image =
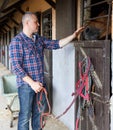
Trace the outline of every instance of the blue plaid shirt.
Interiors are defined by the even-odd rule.
[[[19,87],[27,83],[24,82],[22,78],[26,76],[30,76],[34,81],[38,81],[44,84],[44,49],[48,49],[53,50],[51,49],[56,49],[60,48],[59,44],[59,40],[49,40],[45,38],[38,35],[35,35],[35,39],[33,40],[25,35],[22,31],[21,33],[20,33],[12,39],[12,40],[9,47],[9,54],[11,61],[12,68],[12,72],[17,75],[17,86]]]

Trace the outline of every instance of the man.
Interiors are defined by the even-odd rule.
[[[44,54],[44,49],[50,49],[50,50],[54,49],[58,49],[64,46],[78,36],[78,35],[83,29],[83,27],[77,30],[71,35],[63,39],[59,40],[49,40],[45,38],[38,35],[35,35],[34,40],[33,38],[33,34],[38,32],[39,25],[38,20],[35,14],[30,12],[27,13],[22,16],[23,31],[13,38],[10,44],[9,51],[10,51],[10,55],[12,67],[12,71],[17,75],[17,80],[18,92],[20,104],[20,109],[18,123],[18,130],[29,130],[29,120],[32,115],[31,121],[32,127],[33,130],[42,130],[40,124],[40,113],[38,110],[36,100],[36,94],[40,92],[43,88],[45,86],[44,77],[44,66],[43,62]]]

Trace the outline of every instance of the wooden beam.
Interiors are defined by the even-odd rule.
[[[18,5],[18,7],[22,5],[20,4],[22,4],[27,0],[20,0],[16,2],[10,6],[5,6],[7,7],[1,10],[3,14],[4,13],[5,13],[13,8],[15,8],[15,5],[17,7]]]
[[[19,24],[16,20],[11,17],[10,20],[12,20],[16,25],[20,25]]]
[[[25,14],[25,12],[21,9],[22,8],[17,6],[15,9],[17,9],[21,14]]]
[[[3,34],[4,33],[2,29],[0,29],[0,33]]]
[[[0,24],[0,32],[5,33],[7,31],[4,27],[4,24]]]
[[[9,1],[10,0],[4,0],[4,1],[0,9],[1,12],[7,5]]]
[[[4,30],[6,32],[8,31],[3,27],[2,30]]]
[[[8,18],[9,17],[3,17],[5,18],[0,18],[0,24],[4,23]]]
[[[112,29],[111,30],[112,42],[113,44],[113,1],[112,3],[112,14],[111,25]],[[112,46],[113,46],[113,45],[112,44]],[[112,50],[113,52],[113,49]],[[113,54],[112,53],[112,55],[113,55]],[[112,69],[113,69],[113,68],[112,67]],[[112,73],[113,73],[113,72],[112,71]],[[113,92],[113,89],[112,90]],[[113,95],[112,94],[112,96],[113,96]],[[112,121],[113,123],[113,120]],[[112,125],[112,127],[113,127],[113,126]]]
[[[45,0],[51,7],[52,5],[52,8],[56,9],[56,3],[52,0]]]
[[[8,17],[9,17],[14,14],[12,13],[15,13],[16,9],[13,9],[11,10],[0,17],[0,20],[5,19]]]
[[[11,28],[6,22],[5,24],[10,30]]]
[[[1,35],[4,33],[0,31],[0,37],[1,39]]]

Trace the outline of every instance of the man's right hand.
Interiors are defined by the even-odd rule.
[[[35,92],[36,93],[40,92],[43,88],[43,84],[39,82],[35,82],[35,80],[31,85],[31,87]]]
[[[39,82],[35,81],[34,81],[28,76],[26,76],[22,79],[27,83],[28,83],[35,92],[36,93],[40,92],[43,88],[43,84]]]

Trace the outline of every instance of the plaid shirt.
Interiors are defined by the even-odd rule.
[[[26,36],[23,32],[22,32],[12,39],[12,40],[9,47],[9,54],[11,61],[12,68],[12,72],[17,75],[17,86],[19,87],[27,83],[24,82],[22,78],[26,76],[30,76],[34,81],[38,81],[44,84],[44,49],[48,49],[53,50],[51,49],[56,49],[60,48],[59,45],[59,41],[57,40],[49,40],[43,37],[41,37],[37,35],[35,35],[35,39],[34,41],[30,38]]]

